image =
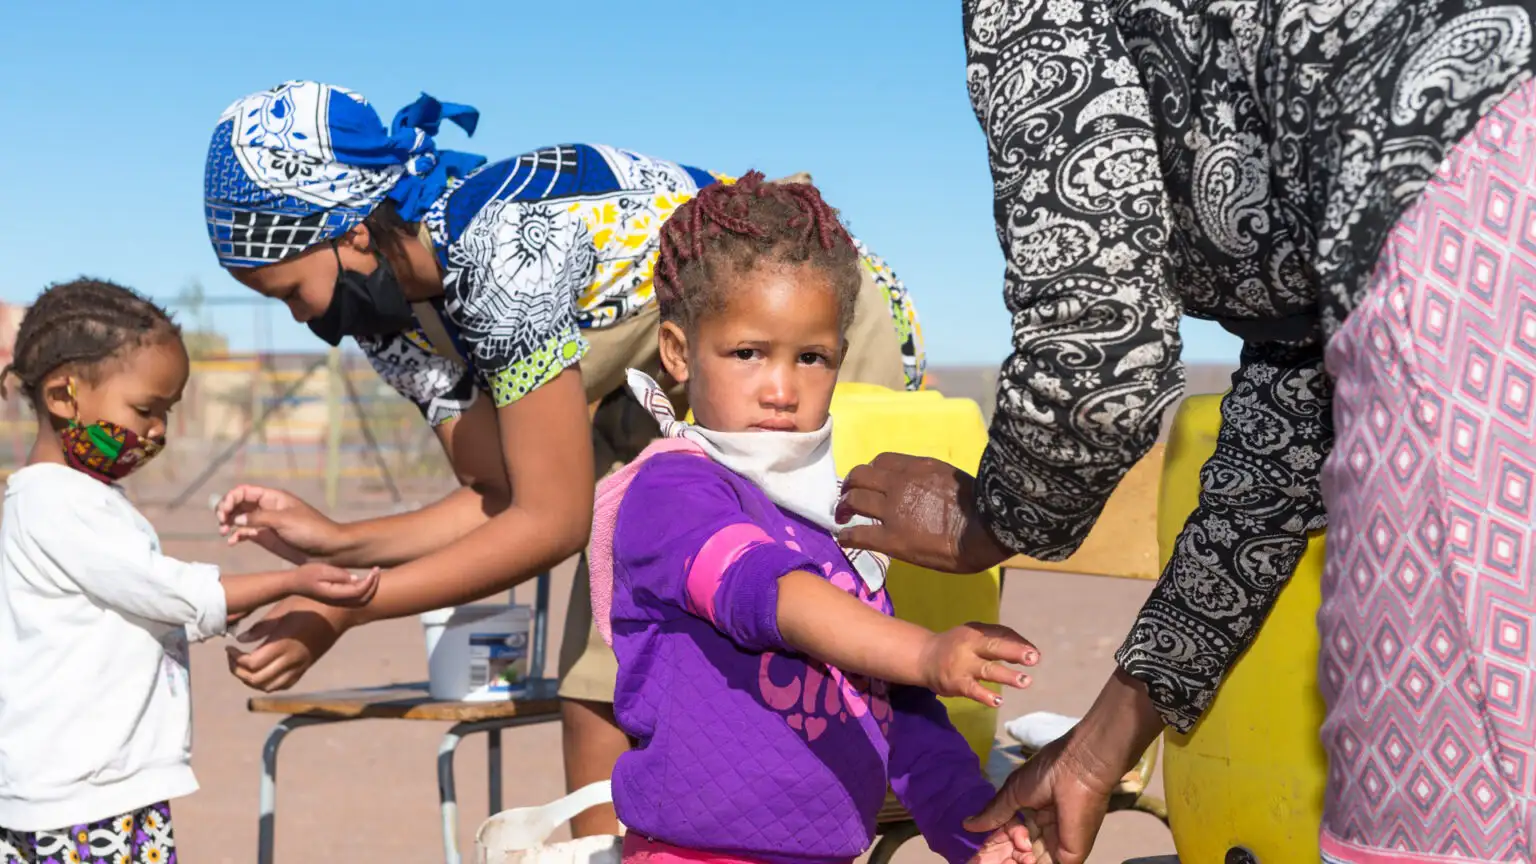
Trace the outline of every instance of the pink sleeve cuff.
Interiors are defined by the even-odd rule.
[[[689,562],[686,580],[686,598],[689,611],[719,626],[716,614],[716,595],[727,572],[748,552],[756,546],[774,543],[768,534],[755,524],[737,523],[720,529],[704,543],[694,558]]]

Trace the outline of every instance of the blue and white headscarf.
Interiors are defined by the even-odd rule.
[[[418,221],[454,177],[464,176],[486,161],[481,155],[437,149],[433,139],[442,120],[450,120],[472,135],[480,114],[471,106],[440,102],[425,94],[397,113],[389,130],[363,96],[340,87],[309,81],[293,81],[237,100],[221,116],[210,144],[205,173],[205,211],[210,237],[221,266],[233,268],[257,267],[275,262],[315,244],[338,237],[363,220],[385,198],[393,201],[405,221]]]

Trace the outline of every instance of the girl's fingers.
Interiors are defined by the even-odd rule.
[[[238,662],[239,658],[235,656],[235,652],[231,648],[231,670],[237,679],[247,686],[253,689],[261,689],[256,679],[256,673],[242,667]]]
[[[280,638],[274,641],[270,641],[241,656],[238,662],[241,667],[247,671],[254,673],[272,664],[281,658],[291,643],[291,640]],[[253,635],[265,620],[252,627],[246,635]]]
[[[376,594],[381,584],[381,572],[379,568],[375,568],[368,576],[368,587],[365,595],[362,599],[363,605],[371,601]]]
[[[1015,860],[1014,850],[1011,838],[1006,834],[1000,831],[990,835],[985,839],[972,860],[978,864],[992,864],[1005,861]]]
[[[979,681],[972,679],[962,687],[961,695],[989,708],[996,708],[1002,705],[1002,697],[983,686]]]
[[[1010,628],[1001,625],[973,622],[970,625],[986,638],[978,653],[988,659],[1001,660],[1022,665],[1035,665],[1039,659],[1039,651],[1030,641]]]
[[[992,660],[984,660],[977,677],[981,680],[1020,689],[1028,687],[1031,682],[1030,676],[1005,663]]]
[[[1035,839],[1031,835],[1028,827],[1021,822],[1017,822],[1004,826],[1003,830],[1006,834],[1014,848],[1026,854],[1031,861],[1033,859],[1032,850]]]

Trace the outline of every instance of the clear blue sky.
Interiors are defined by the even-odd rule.
[[[254,4],[29,0],[8,6],[0,36],[0,157],[4,180],[0,225],[0,298],[25,302],[47,283],[83,273],[111,278],[161,298],[174,297],[194,278],[209,296],[233,296],[244,290],[218,268],[207,241],[200,204],[204,154],[220,111],[241,95],[293,78],[313,78],[351,87],[368,97],[385,119],[420,92],[478,106],[483,115],[475,138],[445,129],[439,143],[499,158],[562,141],[607,143],[732,174],[756,167],[772,176],[807,169],[859,236],[891,263],[915,294],[933,363],[997,363],[1008,353],[1007,314],[1001,299],[1002,258],[994,235],[985,146],[966,96],[958,0],[817,0],[786,2],[398,2]],[[210,307],[212,321],[239,349],[312,349],[320,345],[276,307]],[[1236,357],[1236,342],[1211,325],[1186,324],[1187,360],[1223,360]]]

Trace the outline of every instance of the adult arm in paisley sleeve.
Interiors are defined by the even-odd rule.
[[[1309,533],[1325,527],[1319,471],[1332,445],[1332,386],[1325,373],[1320,347],[1246,346],[1230,393],[1222,402],[1223,421],[1215,453],[1202,469],[1200,501],[1180,536],[1175,554],[1116,657],[1120,665],[1071,734],[1052,744],[1010,777],[983,815],[967,826],[976,830],[993,830],[1020,808],[1053,808],[1063,849],[1086,855],[1108,804],[1110,792],[1168,724],[1187,732],[1206,708],[1227,671],[1251,641],[1303,553]]]
[[[1211,702],[1223,678],[1258,631],[1305,550],[1309,534],[1327,525],[1319,479],[1322,464],[1332,447],[1332,384],[1324,369],[1322,347],[1295,347],[1274,343],[1244,348],[1231,393],[1222,400],[1222,421],[1215,452],[1202,468],[1199,503],[1177,539],[1175,552],[1116,657],[1122,669],[1143,684],[1166,723],[1188,732]]]
[[[1066,558],[1082,543],[1113,489],[1156,439],[1163,413],[1183,391],[1179,336],[1180,304],[1170,287],[1166,266],[1168,214],[1147,95],[1120,35],[1102,4],[1082,4],[1072,16],[1043,0],[967,0],[964,13],[969,94],[987,141],[995,197],[994,216],[1006,263],[1006,303],[1012,316],[1014,349],[999,377],[997,408],[975,488],[976,508],[1001,545],[1048,561]]]

